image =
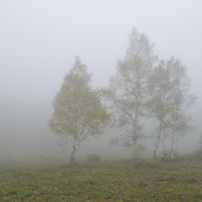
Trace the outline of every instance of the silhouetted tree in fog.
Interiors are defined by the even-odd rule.
[[[75,153],[78,149],[81,142],[88,139],[90,136],[98,137],[103,134],[109,120],[109,115],[100,100],[100,94],[98,90],[93,90],[91,86],[89,85],[91,81],[91,75],[87,73],[87,67],[81,63],[80,59],[76,56],[74,66],[64,78],[61,88],[60,92],[57,93],[53,101],[54,112],[50,119],[49,124],[51,130],[55,133],[60,136],[60,143],[63,144],[72,143],[73,146],[70,160],[70,164],[73,165],[75,161]]]
[[[129,37],[129,47],[127,50],[124,61],[118,61],[116,68],[116,75],[112,76],[109,81],[109,85],[108,89],[103,89],[103,95],[110,103],[111,108],[114,113],[114,118],[115,126],[121,130],[123,134],[124,139],[114,138],[109,142],[113,145],[120,145],[129,147],[133,147],[134,151],[133,156],[134,159],[138,158],[137,140],[144,138],[143,129],[142,119],[147,116],[146,108],[146,104],[148,101],[147,81],[152,71],[153,66],[157,59],[153,52],[153,44],[150,44],[148,38],[145,34],[140,34],[134,27]]]
[[[156,154],[160,141],[162,142],[164,149],[164,155],[166,155],[165,142],[166,138],[171,140],[171,157],[174,158],[174,154],[178,148],[178,140],[182,137],[187,133],[193,131],[194,128],[191,124],[191,117],[185,112],[196,102],[196,96],[190,93],[189,94],[190,86],[190,78],[186,74],[186,67],[181,64],[180,60],[173,57],[171,57],[167,62],[161,61],[157,67],[155,67],[153,72],[151,76],[148,81],[148,88],[150,96],[150,100],[147,105],[151,117],[155,119],[156,123],[156,127],[152,137],[155,138],[155,142],[154,159]],[[175,144],[176,146],[174,150]]]
[[[170,79],[171,89],[169,97],[170,101],[169,118],[168,122],[170,131],[169,136],[171,139],[172,144],[171,149],[171,157],[174,158],[174,155],[178,148],[178,140],[182,137],[187,133],[193,131],[194,127],[191,124],[192,117],[185,113],[195,102],[197,98],[196,97],[195,95],[190,93],[190,87],[191,83],[189,78],[186,73],[187,69],[185,66],[183,66],[180,60],[173,57],[171,57],[167,62],[167,67],[170,75]],[[175,151],[174,148],[175,144],[176,146]]]
[[[155,160],[156,156],[156,153],[158,149],[160,141],[162,143],[164,150],[163,158],[166,155],[165,140],[168,134],[168,120],[170,108],[170,96],[171,86],[170,81],[169,70],[167,69],[164,61],[160,61],[159,66],[155,67],[149,79],[148,80],[148,94],[150,95],[150,99],[148,103],[147,104],[148,109],[148,113],[150,113],[150,117],[155,120],[155,128],[152,137],[155,141],[154,158]]]

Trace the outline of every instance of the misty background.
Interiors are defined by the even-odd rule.
[[[46,0],[40,1],[12,0],[8,1],[2,0],[0,4],[0,128],[0,156],[19,155],[65,155],[69,158],[68,149],[72,145],[67,145],[66,151],[62,152],[63,148],[57,146],[57,137],[51,133],[47,125],[49,119],[53,111],[51,102],[60,88],[64,77],[74,63],[75,56],[80,56],[81,62],[88,66],[88,72],[93,74],[92,83],[93,87],[107,87],[109,78],[116,73],[117,58],[122,60],[129,45],[128,36],[134,26],[139,32],[147,35],[151,43],[155,44],[154,50],[160,59],[168,60],[172,54],[181,60],[183,65],[186,65],[188,69],[187,73],[191,80],[191,91],[198,97],[197,104],[189,110],[194,120],[193,125],[197,126],[196,132],[187,135],[179,141],[179,151],[188,153],[195,149],[202,130],[202,111],[201,107],[202,99],[201,85],[202,87],[202,63],[201,56],[202,42],[201,38],[202,34],[202,1],[198,0],[193,1],[185,0],[152,0],[117,0],[105,1],[82,0],[68,1],[62,0],[58,1]],[[111,131],[99,141],[93,139],[88,142],[82,143],[78,154],[97,153],[101,155],[111,155],[130,154],[130,150],[123,148],[109,148],[108,142],[115,134]],[[146,140],[147,152],[153,154],[153,144],[150,140]]]

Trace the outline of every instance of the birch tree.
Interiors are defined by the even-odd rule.
[[[168,135],[168,121],[170,106],[170,94],[171,88],[169,70],[168,70],[164,61],[160,61],[159,66],[155,67],[153,72],[151,76],[148,81],[148,93],[150,94],[150,98],[151,98],[148,103],[148,112],[150,112],[150,115],[153,119],[156,125],[155,130],[152,136],[152,137],[155,141],[154,158],[155,160],[156,156],[156,153],[158,149],[160,142],[162,143],[164,149],[164,153],[162,157],[166,156],[165,140]]]
[[[155,159],[156,153],[161,140],[164,150],[164,155],[166,155],[165,143],[165,139],[170,138],[171,142],[171,156],[174,160],[174,154],[178,148],[178,140],[182,137],[187,133],[193,131],[194,128],[191,124],[191,117],[187,114],[187,110],[194,104],[196,100],[196,96],[189,92],[190,88],[190,79],[185,72],[187,71],[186,67],[182,65],[180,60],[173,57],[171,57],[166,63],[163,61],[160,62],[159,66],[154,69],[153,73],[148,82],[148,87],[149,93],[151,98],[147,105],[152,117],[156,122],[156,127],[152,137],[155,139],[155,144],[154,157]]]
[[[190,87],[191,83],[189,78],[186,73],[188,69],[184,66],[183,66],[180,60],[173,57],[171,57],[167,62],[167,67],[170,74],[170,82],[172,87],[170,93],[170,99],[169,97],[170,103],[169,120],[169,124],[171,143],[171,156],[174,160],[174,155],[178,148],[178,140],[183,137],[186,133],[193,131],[194,128],[191,123],[191,118],[192,117],[187,114],[187,110],[194,104],[196,100],[196,96],[195,95],[190,93]]]
[[[57,93],[52,103],[53,104],[54,112],[51,117],[48,124],[49,124],[51,131],[60,136],[60,144],[65,144],[72,143],[72,150],[70,160],[70,164],[73,165],[75,161],[75,153],[78,149],[82,141],[87,140],[91,137],[95,137],[97,138],[104,133],[106,127],[109,120],[109,115],[101,102],[100,97],[99,91],[93,89],[90,85],[92,75],[87,73],[87,67],[81,63],[80,59],[76,56],[74,66],[64,78],[61,88],[60,92]]]
[[[103,93],[105,97],[110,103],[111,108],[114,113],[114,119],[115,125],[118,129],[122,131],[123,139],[118,138],[114,138],[109,142],[113,145],[118,145],[130,147],[134,147],[134,152],[133,157],[134,159],[138,158],[137,145],[137,140],[144,138],[142,119],[147,115],[146,110],[146,103],[148,99],[147,88],[147,80],[150,75],[152,71],[153,66],[157,59],[153,52],[153,46],[155,45],[149,43],[148,37],[144,34],[140,34],[134,27],[129,36],[129,46],[126,53],[124,61],[118,61],[116,68],[116,75],[112,76],[109,81],[109,85],[108,89],[103,89]]]

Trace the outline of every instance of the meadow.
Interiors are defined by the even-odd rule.
[[[152,159],[146,159],[137,161],[133,161],[129,159],[111,160],[102,160],[98,162],[84,160],[77,162],[72,168],[67,162],[68,159],[60,158],[22,158],[0,159],[0,201],[78,201],[87,201],[91,202],[104,201],[117,201],[121,202],[140,201],[171,201],[175,202],[180,201],[202,201],[202,160],[191,155],[177,157],[174,161],[168,158],[162,163],[159,158],[156,162]]]

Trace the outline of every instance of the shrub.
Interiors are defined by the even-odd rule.
[[[134,168],[157,168],[161,165],[160,164],[149,160],[150,161],[145,160],[141,160],[137,162],[134,162]]]
[[[87,161],[95,162],[99,162],[101,159],[101,157],[99,155],[95,154],[88,154],[87,159]]]
[[[196,156],[201,158],[202,156],[202,149],[197,149],[199,150],[194,151],[194,153]]]

